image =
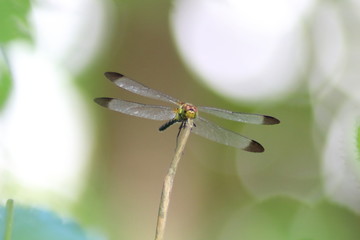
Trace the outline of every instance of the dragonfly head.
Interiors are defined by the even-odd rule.
[[[180,120],[193,119],[197,117],[197,113],[198,111],[197,107],[193,105],[188,103],[184,103],[179,107],[177,111],[178,111],[178,116]]]

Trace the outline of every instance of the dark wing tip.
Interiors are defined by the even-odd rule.
[[[112,81],[114,81],[118,79],[123,77],[123,75],[119,73],[115,72],[105,72],[104,74],[106,78]]]
[[[281,121],[276,118],[269,116],[264,116],[263,123],[265,125],[270,125],[279,124],[280,122]]]
[[[243,150],[251,152],[264,152],[264,149],[262,145],[257,142],[253,140],[249,143],[249,145]]]
[[[112,99],[113,98],[107,98],[103,97],[105,98],[95,98],[94,101],[101,106],[106,107],[108,107],[109,104]]]

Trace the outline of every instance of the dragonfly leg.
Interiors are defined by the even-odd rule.
[[[177,139],[179,137],[181,130],[185,127],[186,123],[186,121],[182,121],[180,126],[179,129],[177,136]]]
[[[181,121],[181,122],[178,133],[176,139],[176,147],[178,144],[178,140],[180,133],[185,126],[187,121],[185,120],[183,121]]]

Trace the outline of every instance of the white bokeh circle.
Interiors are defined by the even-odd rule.
[[[180,0],[175,3],[171,19],[172,28],[179,51],[188,67],[203,79],[208,85],[222,93],[234,98],[251,101],[255,101],[271,97],[276,97],[287,92],[296,87],[304,69],[306,53],[304,49],[304,43],[302,38],[301,23],[310,5],[310,0],[287,1],[283,0],[271,1],[260,0],[252,1],[241,1],[229,0],[217,1],[195,0]]]
[[[33,6],[29,14],[29,19],[33,43],[12,41],[6,48],[12,74],[12,91],[0,119],[0,186],[3,196],[41,204],[49,204],[56,208],[65,208],[69,202],[75,201],[82,191],[89,158],[93,141],[91,137],[90,118],[82,95],[76,89],[73,76],[82,71],[93,60],[106,36],[106,24],[111,16],[111,10],[109,1],[100,2],[93,0],[69,1],[39,0]],[[57,202],[55,206],[51,200]]]
[[[357,136],[360,126],[360,108],[349,101],[339,110],[331,125],[324,151],[322,164],[325,194],[334,201],[346,206],[360,214],[360,173],[359,150],[357,147]]]

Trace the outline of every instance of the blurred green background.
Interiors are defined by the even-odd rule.
[[[274,116],[281,120],[281,124],[274,126],[245,125],[210,118],[218,123],[262,143],[266,150],[261,154],[248,153],[191,135],[175,179],[165,239],[238,239],[355,240],[360,238],[359,89],[360,9],[358,1],[276,1],[269,3],[258,0],[254,6],[248,7],[249,1],[176,1],[162,0],[140,1],[107,1],[85,0],[74,2],[7,0],[0,3],[0,193],[3,204],[8,197],[23,205],[42,207],[76,220],[86,229],[95,229],[109,239],[153,239],[162,184],[173,155],[178,127],[173,127],[161,133],[156,129],[163,123],[129,116],[107,110],[96,105],[92,100],[97,97],[115,97],[138,102],[160,104],[155,101],[135,96],[115,86],[102,75],[107,71],[120,72],[146,85],[180,99],[197,105],[217,107],[242,112],[252,112]],[[289,9],[296,9],[296,18],[290,18]]]

